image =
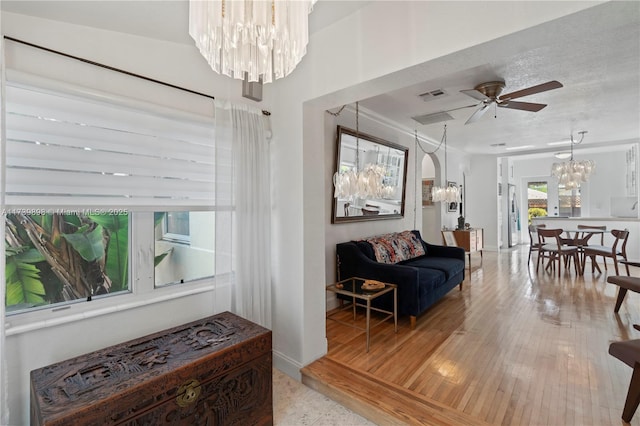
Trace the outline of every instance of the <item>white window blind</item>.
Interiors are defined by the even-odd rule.
[[[215,142],[213,117],[206,119],[194,115],[193,119],[185,119],[185,111],[176,111],[176,115],[140,108],[138,102],[124,98],[92,96],[79,96],[69,92],[18,83],[6,82],[6,207],[10,209],[34,207],[51,208],[153,210],[183,210],[189,207],[212,208],[215,204]]]

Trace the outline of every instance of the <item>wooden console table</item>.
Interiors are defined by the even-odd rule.
[[[44,367],[31,372],[31,425],[215,425],[238,424],[273,425],[271,331],[228,312],[210,317]]]
[[[469,272],[471,272],[471,254],[474,253],[479,252],[481,257],[481,264],[482,266],[483,254],[483,228],[474,228],[467,230],[455,230],[453,231],[456,241],[456,246],[463,248],[468,256],[469,262]]]

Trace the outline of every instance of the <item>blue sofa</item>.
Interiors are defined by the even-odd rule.
[[[465,273],[465,253],[463,248],[429,244],[422,239],[418,230],[374,236],[356,241],[352,241],[336,244],[338,280],[354,277],[377,280],[398,285],[398,315],[410,315],[411,329],[415,328],[417,317],[447,294],[450,290],[459,285],[461,291]],[[392,310],[392,297],[391,293],[374,300],[373,306],[381,309]]]

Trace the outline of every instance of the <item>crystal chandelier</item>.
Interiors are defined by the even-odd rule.
[[[275,79],[284,77],[291,73],[305,54],[308,41],[308,17],[316,0],[190,0],[189,21],[189,32],[199,50],[215,72],[237,79],[244,79],[246,74],[249,82],[261,81],[268,83]]]
[[[352,202],[358,199],[379,199],[389,197],[393,194],[394,190],[393,186],[384,185],[384,179],[387,171],[385,167],[378,164],[367,164],[360,170],[359,163],[359,102],[356,102],[356,138],[355,167],[349,170],[335,173],[333,177],[334,191],[334,198],[346,199]]]
[[[449,203],[461,201],[461,196],[459,188],[455,185],[449,186],[448,185],[444,187],[440,187],[434,186],[432,189],[432,198],[433,202],[445,202]],[[447,127],[445,123],[442,137],[444,144],[444,162],[445,178],[445,182],[448,182],[447,167],[447,142],[446,135]]]
[[[560,184],[563,185],[567,189],[575,189],[579,187],[580,183],[586,182],[595,168],[595,162],[591,160],[574,161],[573,156],[573,145],[581,143],[587,131],[579,131],[580,141],[574,141],[572,134],[571,137],[571,145],[569,161],[558,163],[553,163],[551,171],[551,175],[557,178]]]

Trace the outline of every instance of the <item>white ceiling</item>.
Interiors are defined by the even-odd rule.
[[[621,142],[637,142],[640,135],[640,2],[612,2],[450,55],[446,59],[449,68],[457,71],[388,93],[361,101],[361,106],[439,141],[447,123],[447,144],[471,153],[520,154],[526,152],[567,150],[567,146],[551,148],[547,143],[566,140],[583,130],[588,131],[580,148],[598,145],[608,147]],[[565,87],[517,99],[521,101],[548,104],[538,113],[491,107],[478,122],[464,125],[476,108],[465,108],[450,112],[454,120],[422,126],[410,118],[418,115],[434,113],[479,103],[459,90],[472,89],[478,84],[501,79],[506,83],[504,94],[553,80],[561,82]],[[426,102],[416,95],[441,89],[447,94]],[[504,150],[527,145],[534,147],[526,150]],[[492,147],[491,144],[506,144],[506,147]]]
[[[549,147],[546,143],[564,140],[582,130],[588,131],[580,148],[599,146],[609,149],[615,144],[637,142],[640,134],[640,2],[612,2],[459,52],[444,58],[455,71],[432,79],[426,73],[424,82],[361,101],[361,106],[438,141],[441,137],[444,123],[419,125],[410,117],[453,109],[477,103],[474,99],[459,92],[486,81],[505,80],[505,93],[557,79],[565,87],[519,99],[524,102],[544,103],[549,105],[537,113],[499,108],[495,119],[493,108],[477,122],[464,125],[475,108],[465,108],[450,112],[454,119],[447,122],[448,145],[472,153],[515,154],[566,149]],[[187,44],[193,43],[188,34],[188,1],[1,1],[2,10]],[[313,32],[369,3],[365,1],[333,1],[321,0],[315,6],[310,18],[310,28]],[[446,95],[426,103],[416,95],[442,88]],[[524,151],[505,151],[506,147],[535,146]],[[505,144],[505,147],[491,147],[492,144]]]

